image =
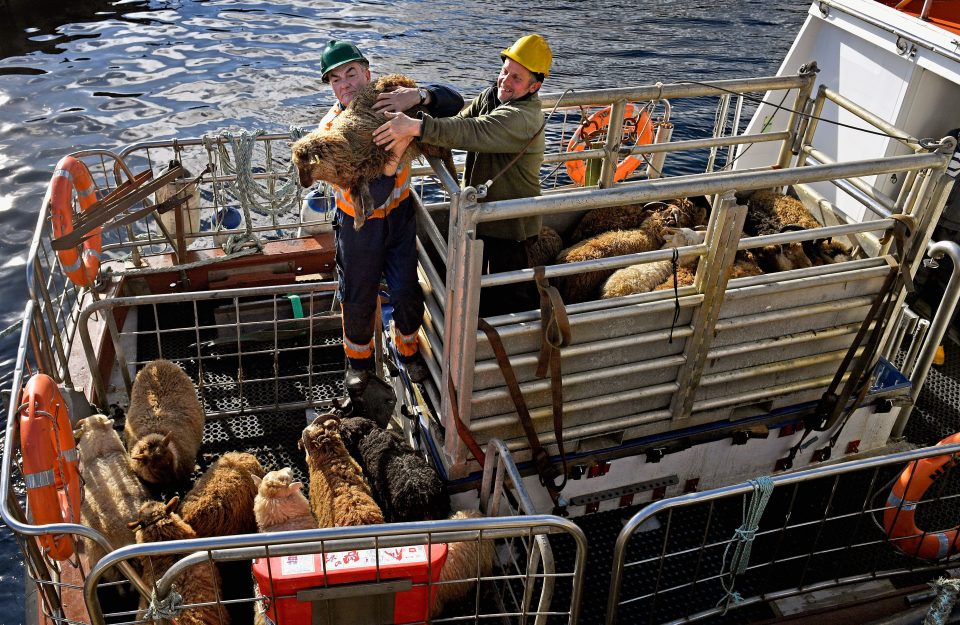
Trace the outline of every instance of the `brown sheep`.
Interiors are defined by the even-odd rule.
[[[633,265],[616,270],[603,284],[601,296],[605,299],[649,292],[672,276],[674,265],[670,260],[658,261]],[[704,239],[704,232],[697,232],[687,228],[673,229],[667,228],[665,232],[667,240],[663,248],[675,248],[702,243]],[[698,257],[690,257],[679,260],[677,267],[689,267],[696,261]]]
[[[484,540],[448,543],[447,557],[440,575],[439,583],[435,586],[434,602],[430,618],[437,618],[447,606],[464,598],[473,588],[478,577],[488,577],[492,573],[495,557],[495,549],[493,540]],[[479,511],[459,511],[450,516],[451,520],[474,518],[483,518]]]
[[[554,230],[547,226],[543,226],[537,238],[527,249],[527,254],[530,267],[534,267],[552,264],[557,255],[563,249],[563,242],[559,234]]]
[[[136,516],[141,504],[150,498],[141,483],[130,469],[125,450],[117,432],[113,428],[114,421],[103,415],[93,415],[77,422],[77,450],[79,455],[81,475],[87,495],[83,500],[81,508],[81,523],[104,534],[114,550],[133,543],[137,540],[125,521]],[[97,542],[83,538],[80,543],[90,568],[106,554]],[[103,577],[108,581],[117,581],[121,577],[112,569]]]
[[[813,265],[817,266],[849,261],[853,258],[852,252],[848,247],[841,243],[832,239],[816,241],[811,253],[809,255]]]
[[[697,262],[694,262],[692,267],[678,266],[676,271],[677,283],[678,288],[693,285],[695,280]],[[674,276],[670,275],[666,280],[655,288],[654,291],[667,290],[674,290]]]
[[[706,214],[703,208],[687,199],[670,201],[649,216],[638,229],[607,232],[581,242],[562,251],[555,260],[559,264],[585,261],[656,250],[664,245],[664,229],[668,227],[683,227],[690,228],[700,224]],[[577,274],[557,279],[558,288],[567,304],[586,301],[596,298],[600,286],[615,270],[604,270]]]
[[[178,625],[228,625],[230,619],[227,611],[216,601],[222,597],[221,580],[216,566],[209,561],[191,567],[177,578],[173,587],[182,598],[184,604],[212,603],[211,605],[189,608],[178,615],[176,621]],[[131,530],[135,530],[137,542],[142,543],[192,539],[196,537],[196,532],[175,512],[180,498],[174,497],[166,504],[155,501],[147,501],[141,506],[136,520],[128,524]],[[172,555],[142,557],[141,562],[144,573],[143,578],[148,587],[152,587],[175,562],[179,557]],[[141,609],[146,608],[145,601],[141,599]]]
[[[303,484],[294,480],[292,469],[287,467],[281,470],[268,472],[262,479],[253,475],[253,481],[258,490],[254,505],[254,511],[258,528],[261,533],[311,529],[318,528],[317,522],[312,515],[309,503],[301,491]]]
[[[750,236],[760,236],[796,230],[818,229],[821,225],[798,199],[769,190],[737,193],[735,197],[739,203],[747,205],[747,213],[744,224],[744,233]],[[756,249],[755,253],[759,266],[768,273],[809,267],[813,265],[811,258],[816,255],[821,241],[805,241],[801,243],[791,243],[780,245],[769,245]]]
[[[820,224],[807,209],[800,200],[786,195],[767,190],[737,193],[735,197],[741,206],[745,201],[748,209],[744,225],[744,232],[750,236],[756,236],[779,233],[791,229],[808,229],[819,228]]]
[[[651,214],[651,210],[647,208],[646,204],[631,204],[621,206],[605,207],[591,210],[585,213],[571,235],[570,240],[574,243],[585,240],[605,232],[617,230],[630,230],[639,228],[647,217]],[[661,203],[656,203],[652,208],[658,208]]]
[[[757,263],[752,253],[748,250],[738,251],[734,263],[729,271],[728,280],[751,276],[762,275],[763,273]],[[694,284],[698,262],[694,262],[692,267],[679,267],[677,271],[678,283],[679,287],[689,286]],[[673,290],[674,286],[673,276],[671,275],[668,279],[654,290]]]
[[[146,483],[163,486],[185,482],[194,470],[197,454],[201,444],[205,417],[193,384],[188,376],[175,363],[165,360],[155,360],[142,367],[134,381],[124,430],[127,447],[130,451],[131,469]]]
[[[348,453],[341,440],[338,428],[338,421],[326,415],[319,415],[302,433],[300,446],[305,450],[310,479],[310,504],[319,527],[366,525],[384,523],[384,517],[376,503],[357,463]]]
[[[180,508],[180,515],[194,530],[199,537],[235,535],[258,532],[254,512],[254,500],[258,490],[250,476],[261,477],[266,473],[257,458],[250,453],[228,452],[219,458],[203,475],[185,497]]]
[[[392,155],[373,142],[372,133],[386,121],[385,114],[372,108],[379,93],[392,91],[398,87],[416,87],[415,81],[403,75],[395,74],[381,77],[362,88],[342,113],[335,118],[330,129],[318,128],[292,145],[292,156],[299,173],[300,184],[306,188],[319,179],[347,190],[360,205],[354,217],[354,227],[358,230],[375,207],[369,189],[369,182],[381,175]],[[403,154],[397,171],[421,154],[441,157],[455,179],[456,175],[450,150],[433,146],[414,140]],[[405,112],[414,117],[422,107],[417,106]]]

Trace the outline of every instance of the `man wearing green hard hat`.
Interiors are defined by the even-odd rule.
[[[428,371],[419,350],[417,336],[423,320],[424,306],[423,294],[417,278],[416,219],[410,191],[410,169],[408,165],[398,172],[394,163],[368,185],[376,208],[359,231],[353,225],[355,202],[347,189],[335,188],[336,214],[334,221],[339,298],[343,314],[344,347],[349,363],[346,379],[347,388],[352,396],[362,393],[374,370],[373,341],[377,301],[382,276],[387,281],[394,322],[394,344],[411,381],[419,382],[427,377]],[[322,80],[331,86],[337,101],[319,123],[327,128],[371,79],[368,60],[352,42],[332,39],[321,53],[320,66]],[[463,98],[454,90],[441,84],[414,88],[401,87],[392,92],[380,94],[374,108],[386,113],[404,111],[421,103],[433,116],[442,117],[455,114],[463,107]],[[390,150],[400,156],[408,143],[396,143]]]
[[[390,120],[374,132],[374,141],[388,149],[416,137],[422,137],[424,142],[443,147],[468,150],[462,186],[479,186],[492,181],[480,203],[541,195],[539,176],[545,148],[543,132],[544,121],[538,92],[550,71],[552,52],[546,40],[538,33],[522,37],[501,52],[501,68],[495,84],[485,90],[455,117],[440,119],[427,113],[416,119],[400,113],[387,112]],[[478,224],[478,236],[483,242],[483,262],[486,273],[497,273],[530,267],[529,250],[536,241],[541,229],[541,218],[536,216]],[[480,316],[487,316],[537,307],[538,295],[531,283],[489,287],[481,295]]]

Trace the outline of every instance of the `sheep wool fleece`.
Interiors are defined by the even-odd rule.
[[[336,236],[336,259],[338,278],[338,295],[343,311],[344,349],[353,369],[369,369],[373,367],[373,339],[376,305],[381,276],[385,278],[389,289],[396,327],[395,344],[402,361],[414,359],[418,353],[417,334],[422,323],[424,308],[423,294],[417,279],[416,234],[416,220],[414,206],[409,194],[409,166],[394,176],[382,176],[370,182],[371,194],[378,209],[357,232],[353,226],[353,201],[347,190],[337,189],[337,213],[334,225]],[[453,89],[440,85],[429,85],[428,89],[432,97],[430,112],[441,116],[456,114],[464,100]],[[343,109],[336,103],[325,116],[320,124],[331,122]]]

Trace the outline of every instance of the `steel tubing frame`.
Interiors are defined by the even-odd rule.
[[[175,579],[190,567],[206,561],[216,562],[246,560],[257,558],[351,550],[397,547],[437,542],[433,534],[441,535],[444,542],[458,542],[485,539],[511,538],[537,534],[563,533],[572,536],[577,546],[577,554],[572,575],[574,579],[570,601],[570,624],[574,625],[578,619],[587,544],[583,530],[570,520],[550,515],[445,520],[346,527],[215,537],[129,545],[108,553],[90,572],[84,584],[83,593],[93,625],[105,625],[105,620],[96,592],[98,581],[108,568],[120,562],[151,556],[190,554],[175,563],[157,583],[156,597],[164,598],[169,594]]]
[[[645,521],[658,513],[699,503],[714,501],[733,496],[745,496],[754,491],[754,487],[749,481],[734,485],[681,495],[672,498],[655,501],[636,514],[625,524],[616,541],[612,565],[610,590],[608,597],[605,624],[610,625],[616,624],[628,543],[639,526]],[[893,464],[905,463],[933,456],[960,453],[960,443],[950,445],[938,446],[813,468],[786,474],[779,474],[772,477],[775,488],[821,478],[840,475],[855,471],[878,468]],[[745,600],[736,605],[742,606],[759,601],[788,596],[811,591],[812,587],[769,594]],[[718,607],[695,616],[704,617],[724,611],[725,607]],[[839,584],[828,581],[818,588],[829,588]],[[868,579],[876,579],[876,572],[867,576]]]
[[[948,256],[952,263],[952,271],[942,299],[928,331],[911,375],[911,396],[914,403],[904,408],[898,416],[890,437],[898,438],[902,435],[930,369],[938,346],[940,345],[952,318],[960,295],[960,245],[952,241],[944,241],[931,244],[926,252],[934,260]]]

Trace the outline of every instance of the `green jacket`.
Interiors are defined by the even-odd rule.
[[[462,149],[468,151],[463,186],[475,186],[485,183],[501,172],[520,151],[530,142],[523,155],[497,179],[482,202],[538,196],[541,194],[539,178],[545,147],[544,135],[540,130],[544,120],[540,100],[536,93],[522,99],[500,104],[496,97],[496,87],[490,87],[483,92],[456,116],[447,118],[434,118],[424,114],[422,140],[426,143],[454,149]],[[480,224],[478,234],[485,236],[518,241],[538,235],[541,227],[541,217],[528,217]]]

